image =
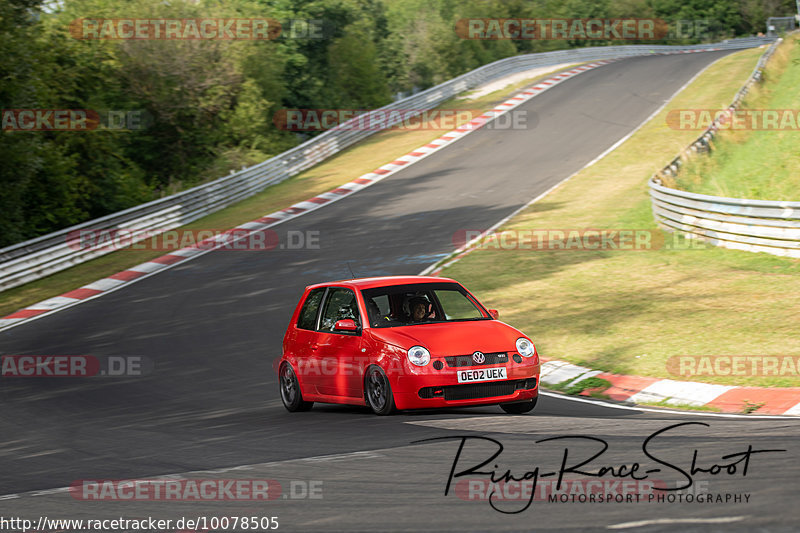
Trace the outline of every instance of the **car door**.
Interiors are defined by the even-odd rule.
[[[320,369],[315,367],[315,350],[317,346],[318,338],[319,311],[327,288],[323,287],[311,290],[305,300],[293,329],[292,337],[288,339],[293,351],[297,364],[296,372],[301,384],[302,393],[316,394],[318,382],[321,375]]]
[[[354,291],[348,288],[332,287],[327,292],[320,315],[314,359],[321,370],[321,377],[316,381],[318,392],[325,395],[356,398],[361,397],[361,364],[364,357],[361,351],[362,346],[361,325],[363,324]],[[337,321],[351,318],[359,326],[359,330],[355,332],[339,331],[334,328]]]

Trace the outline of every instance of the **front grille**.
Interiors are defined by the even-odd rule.
[[[479,364],[474,362],[472,355],[449,356],[444,358],[449,368],[459,367],[480,366],[499,364],[503,364],[508,362],[508,357],[506,352],[497,352],[495,353],[485,353],[485,362]]]
[[[495,382],[467,384],[438,387],[423,387],[418,393],[421,399],[428,399],[442,397],[448,401],[487,398],[510,395],[517,390],[526,390],[536,388],[536,378],[530,378],[526,380],[511,380]]]

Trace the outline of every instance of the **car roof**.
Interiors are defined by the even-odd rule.
[[[308,286],[307,289],[311,289],[335,285],[340,286],[349,287],[360,290],[372,288],[400,285],[424,283],[459,283],[449,278],[426,276],[385,276],[383,277],[375,277],[359,278],[326,282]]]

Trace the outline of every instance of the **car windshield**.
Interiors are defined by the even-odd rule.
[[[480,305],[471,298],[463,287],[455,283],[425,283],[421,284],[398,285],[362,290],[362,294],[367,308],[369,322],[372,327],[393,327],[457,321],[486,320],[491,319]]]

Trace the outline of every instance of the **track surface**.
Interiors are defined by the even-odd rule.
[[[288,415],[279,403],[271,361],[278,355],[286,321],[305,284],[349,277],[347,260],[358,275],[414,274],[453,249],[453,233],[466,229],[484,229],[587,163],[637,126],[699,70],[726,52],[630,58],[581,74],[521,106],[538,119],[534,128],[522,131],[484,129],[364,191],[277,227],[283,243],[285,231],[318,231],[320,249],[263,252],[217,251],[98,299],[0,333],[0,354],[41,354],[144,355],[155,361],[155,372],[143,378],[74,380],[3,380],[0,419],[0,495],[65,486],[78,479],[122,479],[271,462],[251,469],[212,477],[266,477],[282,481],[312,479],[324,481],[324,499],[263,504],[102,504],[77,502],[63,494],[0,500],[0,515],[83,517],[118,516],[279,515],[282,530],[464,530],[603,527],[616,523],[664,517],[701,518],[735,517],[738,522],[718,525],[719,530],[791,527],[798,515],[794,506],[800,426],[792,421],[728,419],[626,411],[549,397],[543,398],[533,417],[499,417],[499,408],[414,413],[379,419],[356,407],[318,406],[307,414]],[[522,450],[543,435],[586,434],[609,439],[608,464],[642,460],[642,439],[672,422],[706,420],[711,428],[690,427],[673,438],[664,455],[688,467],[694,449],[709,460],[748,448],[786,448],[789,452],[754,457],[747,477],[706,475],[710,492],[751,492],[751,503],[739,505],[626,504],[541,504],[519,515],[500,515],[484,503],[466,502],[442,493],[455,449],[453,442],[409,447],[412,440],[476,432],[496,432],[509,449]],[[533,466],[530,452],[506,456],[505,466],[523,472]],[[288,460],[371,451],[323,461]],[[553,448],[535,459],[552,465],[558,455]]]

